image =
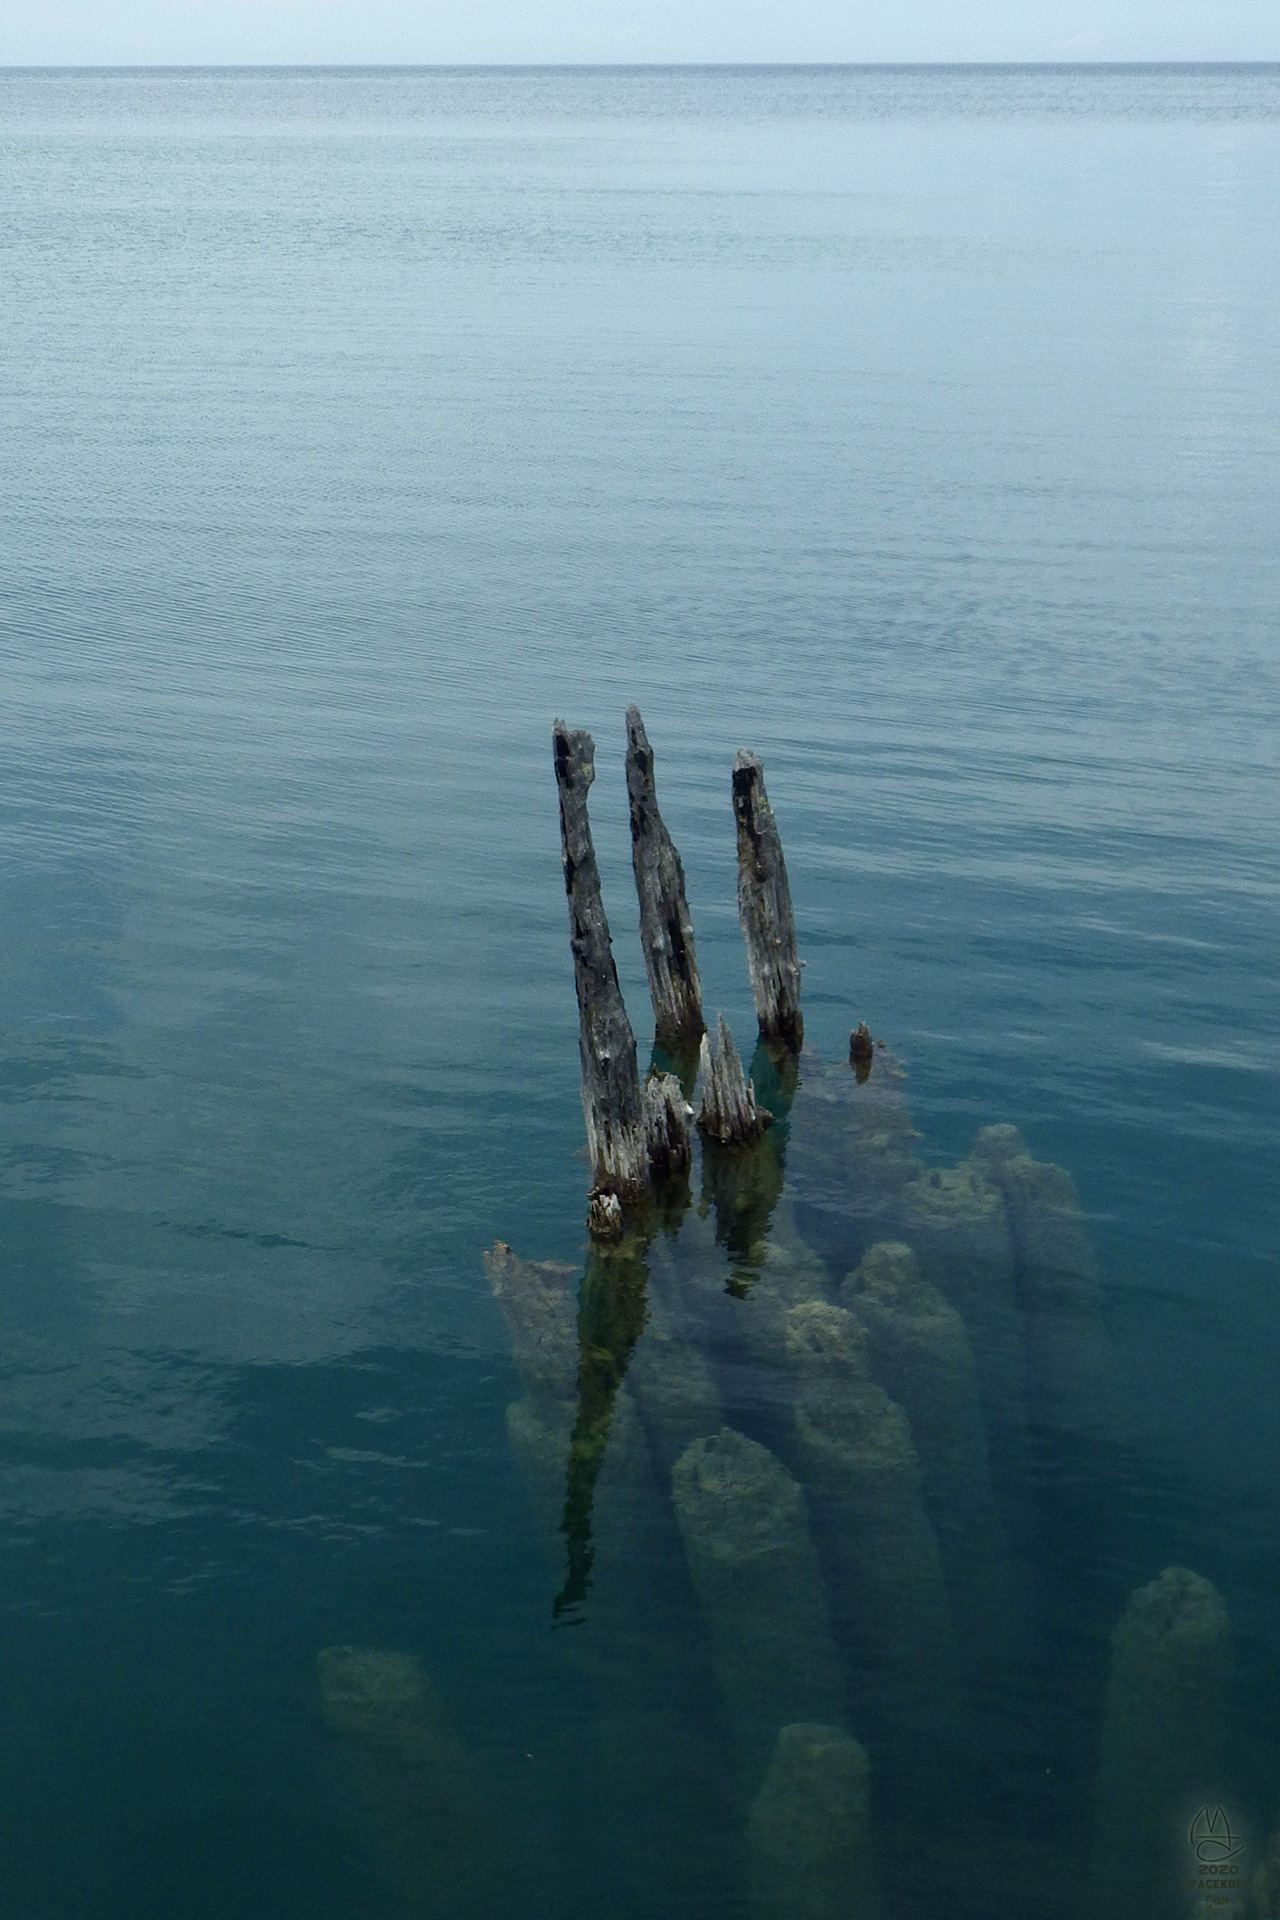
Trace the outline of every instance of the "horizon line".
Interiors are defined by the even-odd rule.
[[[837,60],[567,60],[206,61],[0,62],[0,73],[119,73],[458,72],[630,72],[731,71],[744,72],[897,71],[1202,71],[1206,69],[1280,69],[1280,56],[1265,58],[1133,59]]]

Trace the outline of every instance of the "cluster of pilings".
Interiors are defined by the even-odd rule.
[[[1073,1183],[1063,1169],[1034,1160],[1013,1127],[985,1127],[958,1166],[927,1166],[918,1157],[899,1066],[861,1023],[850,1038],[849,1072],[804,1057],[794,918],[782,849],[757,758],[742,751],[732,767],[739,909],[761,1042],[748,1079],[722,1018],[708,1035],[681,861],[658,811],[652,751],[636,708],[627,712],[627,787],[641,938],[659,1045],[697,1088],[704,1206],[691,1214],[670,1193],[690,1167],[692,1110],[675,1075],[641,1075],[613,960],[587,815],[594,743],[557,721],[554,736],[564,869],[579,1008],[582,1096],[592,1168],[591,1245],[573,1346],[567,1270],[522,1262],[501,1246],[486,1258],[531,1399],[511,1410],[512,1439],[571,1574],[564,1593],[580,1599],[598,1547],[607,1559],[636,1528],[642,1481],[657,1501],[615,1591],[630,1595],[664,1523],[674,1519],[731,1736],[750,1864],[752,1920],[858,1920],[949,1911],[992,1794],[1051,1813],[1054,1769],[1028,1768],[1043,1635],[1070,1646],[1055,1595],[1038,1590],[1034,1564],[1049,1538],[1090,1526],[1091,1472],[1112,1446],[1118,1391],[1095,1264]],[[1236,1775],[1223,1708],[1232,1691],[1226,1606],[1204,1578],[1174,1566],[1134,1593],[1112,1641],[1109,1677],[1092,1719],[1095,1787],[1074,1810],[1089,1829],[1076,1896],[1053,1897],[1052,1912],[1140,1920],[1227,1908],[1264,1920],[1280,1915],[1280,1837],[1254,1877],[1186,1871],[1216,1853]],[[1010,1881],[1032,1895],[1036,1869],[1004,1834]],[[887,1852],[912,1862],[909,1887],[877,1884]],[[598,1477],[612,1501],[591,1539],[591,1504]],[[780,1144],[768,1106],[789,1117],[785,1195]],[[549,1343],[560,1353],[554,1407],[543,1379]],[[709,1238],[714,1238],[739,1264],[726,1281]],[[1102,1689],[1097,1665],[1061,1683]],[[1057,1487],[1059,1456],[1079,1463]]]
[[[553,730],[554,763],[559,796],[562,856],[580,1022],[581,1092],[593,1181],[587,1226],[598,1239],[621,1233],[626,1208],[690,1165],[689,1123],[694,1117],[675,1075],[639,1073],[635,1038],[617,978],[588,815],[588,792],[595,776],[593,738],[556,720]],[[639,710],[631,705],[626,712],[626,769],[634,875],[639,904],[640,935],[659,1046],[679,1060],[698,1050],[702,1096],[696,1123],[705,1136],[724,1146],[757,1140],[772,1117],[758,1105],[722,1016],[713,1050],[707,1033],[682,862],[659,811],[653,754]],[[732,800],[737,832],[739,913],[760,1037],[797,1056],[804,1038],[794,917],[782,847],[757,756],[740,750],[732,769]]]

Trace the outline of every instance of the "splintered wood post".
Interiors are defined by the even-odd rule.
[[[800,965],[797,954],[792,904],[780,839],[767,796],[761,763],[755,755],[739,750],[732,770],[732,790],[738,849],[738,908],[746,946],[750,980],[761,1036],[781,1040],[797,1054],[803,1041],[803,1022],[800,1010]]]
[[[700,1068],[702,1083],[702,1100],[698,1120],[700,1130],[722,1145],[743,1144],[759,1139],[772,1117],[756,1108],[753,1090],[745,1080],[727,1023],[720,1014],[717,1024],[717,1046],[713,1059],[707,1035],[702,1038]]]
[[[554,721],[553,754],[559,797],[562,855],[580,1022],[581,1094],[595,1189],[632,1201],[648,1190],[648,1167],[635,1040],[619,986],[588,818],[587,794],[594,777],[594,745],[590,734]]]
[[[626,714],[627,747],[626,768],[634,874],[640,910],[640,935],[658,1039],[678,1046],[679,1041],[697,1041],[705,1031],[692,924],[687,904],[684,874],[679,854],[661,817],[657,802],[653,755],[639,710],[632,704]]]
[[[685,1100],[679,1080],[674,1075],[651,1072],[642,1084],[641,1096],[646,1149],[650,1174],[655,1184],[688,1175],[691,1167],[689,1124],[693,1112]]]

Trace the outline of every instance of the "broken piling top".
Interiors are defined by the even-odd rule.
[[[765,1038],[778,1038],[798,1054],[803,1041],[803,1022],[800,1010],[800,964],[797,956],[793,909],[780,839],[765,788],[762,765],[756,756],[742,749],[735,757],[732,775],[732,797],[737,830],[739,914],[747,950],[748,969],[760,1031]]]
[[[770,1117],[757,1110],[752,1086],[745,1080],[728,1025],[721,1013],[718,1017],[716,1050],[713,1058],[708,1035],[704,1034],[701,1044],[700,1063],[702,1101],[697,1123],[703,1132],[724,1145],[748,1143],[760,1138]]]
[[[594,777],[594,745],[590,734],[554,721],[553,752],[559,799],[562,857],[580,1022],[581,1093],[594,1183],[597,1188],[631,1199],[647,1191],[648,1175],[635,1040],[619,986],[588,817],[587,794]]]
[[[627,749],[626,764],[633,866],[640,911],[640,935],[658,1039],[672,1043],[697,1041],[706,1028],[701,1003],[693,928],[688,908],[682,862],[658,809],[653,755],[638,707],[631,705],[626,712]]]

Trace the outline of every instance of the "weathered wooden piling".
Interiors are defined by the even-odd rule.
[[[1114,1432],[1119,1406],[1114,1358],[1106,1329],[1096,1256],[1087,1234],[1079,1198],[1070,1175],[1062,1167],[1033,1160],[1014,1126],[984,1128],[971,1156],[1005,1200],[1012,1243],[1016,1289],[1023,1316],[1029,1383],[1034,1393],[1036,1422],[1044,1429],[1096,1437]]]
[[[642,1120],[649,1171],[655,1183],[688,1175],[691,1165],[689,1124],[692,1114],[676,1075],[651,1072],[641,1085]]]
[[[702,1607],[715,1670],[735,1736],[743,1784],[752,1794],[762,1779],[782,1727],[805,1717],[826,1724],[841,1718],[843,1687],[831,1640],[819,1567],[810,1538],[804,1495],[795,1480],[765,1447],[726,1427],[716,1435],[694,1441],[675,1465],[671,1487],[692,1583]]]
[[[638,707],[631,705],[626,714],[627,749],[626,764],[633,866],[640,911],[640,936],[658,1040],[678,1051],[681,1042],[695,1041],[705,1032],[692,923],[687,904],[684,874],[680,857],[658,809],[653,755]]]
[[[1222,1775],[1230,1750],[1232,1723],[1230,1628],[1225,1604],[1210,1582],[1185,1568],[1171,1567],[1134,1594],[1113,1636],[1112,1666],[1106,1698],[1097,1793],[1093,1911],[1122,1920],[1146,1920],[1176,1911],[1188,1860],[1187,1823],[1202,1802],[1210,1811],[1231,1800]]]
[[[722,1145],[746,1144],[759,1138],[771,1118],[757,1109],[753,1089],[745,1079],[729,1028],[723,1017],[718,1015],[716,1049],[713,1057],[708,1036],[704,1033],[701,1045],[700,1064],[702,1100],[698,1118],[698,1129]]]
[[[882,1910],[877,1891],[870,1819],[870,1763],[864,1748],[841,1727],[798,1722],[782,1728],[771,1764],[748,1820],[751,1920],[877,1920]]]
[[[805,1488],[831,1601],[833,1632],[848,1661],[859,1721],[895,1793],[906,1794],[923,1818],[960,1805],[960,1763],[972,1745],[951,1616],[936,1539],[923,1499],[920,1466],[906,1415],[869,1377],[865,1333],[850,1313],[820,1301],[794,1307],[786,1317],[786,1341],[795,1387],[794,1433],[786,1450]]]
[[[334,1645],[319,1651],[318,1673],[325,1720],[342,1745],[350,1776],[373,1822],[383,1854],[410,1910],[417,1914],[448,1914],[452,1920],[476,1920],[509,1907],[510,1890],[500,1885],[498,1837],[470,1758],[452,1729],[439,1697],[415,1655],[374,1649]]]
[[[587,795],[594,778],[594,745],[590,734],[556,721],[553,728],[554,765],[559,795],[562,855],[580,1021],[581,1093],[594,1186],[625,1199],[638,1198],[648,1187],[648,1168],[635,1040],[619,986],[588,817]]]
[[[1007,1542],[993,1496],[973,1351],[961,1316],[922,1274],[914,1252],[902,1243],[878,1243],[846,1279],[838,1300],[862,1328],[872,1378],[907,1415],[920,1466],[924,1502],[936,1536],[956,1633],[958,1654],[972,1691],[984,1707],[1004,1710],[1009,1661],[1021,1651],[1015,1587]]]
[[[797,954],[792,903],[780,839],[765,788],[762,765],[755,755],[740,749],[735,759],[732,774],[732,797],[737,833],[739,914],[745,940],[750,981],[761,1035],[781,1039],[797,1054],[803,1041],[803,1022],[800,1010],[800,964]]]

